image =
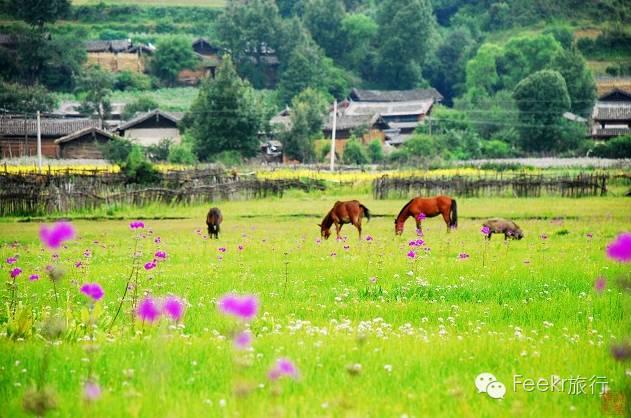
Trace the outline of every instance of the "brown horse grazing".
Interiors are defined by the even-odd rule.
[[[220,230],[220,225],[223,221],[223,217],[219,208],[214,207],[209,210],[207,215],[206,222],[208,229],[208,234],[210,238],[214,238],[218,239],[218,237]]]
[[[329,228],[334,224],[336,228],[337,238],[340,239],[340,230],[344,224],[353,224],[358,230],[360,240],[362,229],[361,224],[364,214],[369,221],[371,217],[369,209],[356,200],[342,202],[338,200],[322,221],[322,223],[317,225],[321,227],[321,235],[324,239],[328,239],[331,233]]]
[[[426,217],[434,217],[442,214],[444,220],[447,226],[447,231],[457,228],[458,221],[457,212],[457,205],[456,200],[443,195],[430,198],[424,198],[418,197],[411,200],[402,208],[395,221],[395,233],[400,236],[403,232],[405,221],[410,217],[414,217],[418,229],[421,229],[421,220],[418,216],[422,213]]]

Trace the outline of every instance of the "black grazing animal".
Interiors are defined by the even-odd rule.
[[[487,235],[487,239],[490,239],[493,233],[504,234],[506,241],[509,237],[514,239],[521,240],[524,236],[522,231],[517,224],[510,220],[503,219],[499,218],[494,218],[488,220],[482,225],[490,230]]]
[[[209,211],[207,215],[206,223],[208,227],[208,234],[210,238],[214,238],[218,239],[218,237],[220,230],[220,225],[223,221],[223,217],[220,210],[216,207],[212,207]]]

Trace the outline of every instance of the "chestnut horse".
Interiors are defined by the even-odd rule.
[[[411,200],[402,208],[395,221],[395,233],[400,236],[403,232],[404,224],[408,217],[414,217],[418,229],[421,229],[421,220],[418,215],[422,214],[426,217],[434,217],[442,214],[444,220],[447,226],[447,231],[457,228],[457,205],[456,200],[443,195],[430,198],[424,198],[418,197]]]
[[[321,235],[324,239],[328,239],[331,234],[330,229],[333,224],[335,225],[338,240],[340,237],[340,230],[344,224],[353,224],[358,230],[360,240],[362,228],[361,224],[364,214],[369,221],[371,217],[369,209],[356,200],[342,202],[338,200],[322,221],[322,223],[317,225],[321,227]]]
[[[223,221],[223,217],[220,210],[216,207],[212,207],[209,211],[207,215],[206,223],[208,227],[208,234],[211,239],[214,238],[218,239],[218,235],[220,231],[220,225]]]

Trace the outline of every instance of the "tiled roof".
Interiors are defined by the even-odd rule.
[[[631,121],[631,102],[626,103],[622,102],[599,102],[595,105],[592,117],[595,120],[622,120]]]
[[[131,41],[125,39],[123,40],[94,40],[85,42],[86,50],[89,52],[118,52],[125,51],[129,50],[132,46]]]
[[[142,114],[132,119],[121,125],[116,128],[117,131],[123,131],[132,127],[152,117],[161,117],[169,120],[175,123],[182,119],[184,113],[178,112],[169,113],[156,109],[150,112]]]
[[[68,119],[50,119],[42,118],[40,123],[42,136],[64,136],[86,128],[95,127],[101,127],[100,121],[96,119],[80,119],[76,118]],[[37,119],[32,119],[12,118],[6,117],[0,117],[0,136],[37,136]]]
[[[592,128],[592,137],[603,137],[608,138],[610,137],[631,134],[631,128]]]
[[[379,115],[358,115],[338,114],[336,122],[336,130],[343,130],[356,128],[364,126],[370,126],[374,123],[378,116]],[[332,130],[332,114],[330,114],[325,123],[324,130]]]
[[[110,139],[114,138],[112,134],[99,128],[95,127],[88,127],[75,132],[60,138],[56,139],[54,142],[57,144],[73,141],[74,140],[83,137],[84,135],[93,133],[95,134],[99,134]]]
[[[350,102],[345,110],[345,115],[371,115],[378,114],[384,116],[407,115],[417,115],[426,114],[433,104],[433,100],[391,102],[356,102],[354,101]]]
[[[435,88],[424,89],[402,90],[366,90],[353,88],[350,95],[350,98],[355,101],[368,102],[393,102],[408,101],[431,100],[439,101],[443,99],[443,97]]]

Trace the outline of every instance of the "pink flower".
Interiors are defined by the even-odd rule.
[[[171,296],[166,298],[163,304],[162,309],[162,313],[168,316],[175,321],[179,321],[182,317],[184,313],[184,305],[183,301],[179,298],[174,296]]]
[[[480,231],[483,235],[489,235],[490,231],[490,228],[487,226],[483,226]]]
[[[39,279],[39,275],[37,274],[32,274],[29,276],[29,280],[32,281],[40,280]]]
[[[407,257],[411,259],[415,259],[416,257],[416,253],[412,250],[411,250],[407,253]]]
[[[156,251],[154,255],[157,259],[161,259],[162,260],[166,259],[167,255],[165,251],[164,251],[158,250],[160,251]]]
[[[366,241],[373,241],[373,237],[371,235],[367,235],[369,236],[366,236]]]
[[[139,304],[137,310],[137,316],[141,318],[142,321],[153,322],[157,320],[160,315],[160,311],[155,301],[150,297],[145,297]]]
[[[101,286],[97,283],[85,283],[80,289],[81,292],[88,297],[92,298],[94,301],[98,301],[104,296],[104,292]]]
[[[155,260],[152,260],[152,261],[145,263],[144,266],[145,270],[149,271],[156,267],[156,265],[157,265]]]
[[[348,245],[344,245],[343,249],[348,251],[350,248],[350,246]]]
[[[586,236],[586,238],[591,239],[593,238],[593,233],[587,233]]]
[[[84,385],[83,392],[83,396],[86,401],[92,402],[100,399],[102,392],[100,386],[96,382],[92,380],[88,380]]]
[[[607,246],[606,252],[607,256],[611,259],[622,263],[626,263],[631,262],[631,233],[626,233],[626,232],[618,235],[616,239]]]
[[[416,232],[417,236],[422,237],[423,237],[423,231],[420,229],[416,229]]]
[[[315,242],[316,244],[320,244],[321,242],[321,240],[320,239],[316,239]]]
[[[81,268],[82,267],[82,263],[83,262],[79,261],[75,263],[75,267],[77,268]]]
[[[161,239],[160,237],[156,237],[154,240],[154,243],[159,244],[161,243]]]
[[[17,257],[8,257],[6,260],[7,264],[11,265],[16,263],[17,261]]]
[[[145,226],[144,222],[137,220],[130,222],[131,223],[129,225],[131,229],[143,229]]]
[[[51,227],[44,225],[41,226],[39,236],[42,243],[47,247],[51,249],[59,248],[63,242],[74,239],[76,235],[76,231],[73,225],[69,222],[60,221],[55,223]]]
[[[19,276],[22,272],[22,269],[18,267],[16,267],[11,270],[10,271],[10,276],[11,278],[15,278]]]
[[[238,248],[239,251],[243,251],[244,250],[244,246],[243,245],[239,245]]]
[[[250,347],[252,343],[253,339],[251,332],[247,331],[243,331],[235,336],[233,341],[236,348],[239,349],[244,349]]]
[[[225,314],[231,315],[247,321],[253,319],[256,315],[258,311],[258,300],[256,296],[250,295],[239,296],[234,294],[226,294],[219,300],[218,305],[219,309]]]
[[[602,293],[604,290],[606,286],[606,279],[602,277],[600,277],[596,279],[594,283],[594,290],[598,293]]]
[[[268,373],[268,378],[274,381],[279,379],[285,376],[289,377],[293,379],[298,379],[298,371],[295,365],[289,359],[281,358],[276,361],[276,363]]]
[[[465,253],[460,253],[459,255],[459,259],[468,259],[470,257],[469,254]]]
[[[371,276],[370,281],[372,284],[376,284],[378,279],[376,278],[378,277],[372,277]]]
[[[548,235],[544,233],[545,234],[541,234],[540,236],[540,239],[544,241],[548,239]]]
[[[224,253],[226,252],[226,248],[224,247],[220,247],[219,246],[218,251]]]
[[[83,254],[83,256],[87,258],[91,257],[92,253],[89,249],[86,249]]]
[[[416,218],[419,222],[424,220],[425,218],[426,220],[426,215],[422,212],[420,212]]]
[[[332,257],[336,257],[337,253],[336,255],[336,252],[333,252],[329,255]]]

